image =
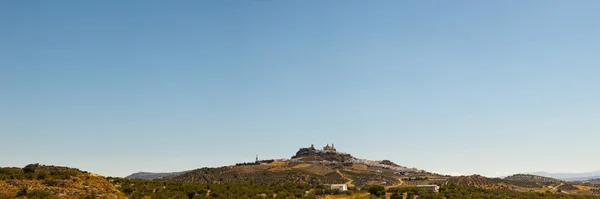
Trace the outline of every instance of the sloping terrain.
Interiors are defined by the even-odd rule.
[[[376,184],[385,185],[393,185],[400,182],[399,178],[408,173],[408,169],[400,166],[390,161],[370,161],[357,159],[348,154],[330,151],[324,152],[317,150],[306,150],[301,149],[291,160],[277,161],[256,165],[247,164],[241,165],[216,168],[206,168],[198,169],[174,176],[167,177],[164,179],[185,182],[222,183],[247,183],[264,184],[290,182],[314,184],[334,184],[347,183],[352,186],[360,186]]]
[[[72,168],[32,164],[22,168],[0,168],[0,197],[11,198],[18,198],[22,197],[31,198],[69,198],[92,197],[117,198],[127,198],[110,183],[104,177]]]
[[[600,178],[600,170],[596,171],[578,173],[554,173],[544,172],[542,171],[538,172],[526,173],[529,174],[553,178],[562,180],[567,181],[580,181],[592,179],[596,178]]]
[[[217,183],[241,183],[260,184],[283,183],[288,182],[313,184],[340,183],[344,182],[339,174],[328,168],[317,165],[292,165],[282,166],[260,165],[252,165],[248,166],[236,166],[213,168],[203,168],[190,171],[176,176],[166,177],[165,179],[170,180],[186,182]]]
[[[593,178],[595,179],[591,179],[583,181],[579,181],[578,183],[579,183],[590,186],[599,186],[600,188],[600,178]]]
[[[504,182],[502,179],[498,178],[488,178],[483,176],[477,175],[470,175],[472,176],[467,176],[453,177],[448,179],[447,183],[451,183],[462,186],[471,186],[483,188],[498,188],[502,187],[503,184],[504,186]]]
[[[515,175],[509,176],[504,178],[504,180],[514,185],[515,185],[526,188],[541,188],[551,186],[560,186],[563,181],[552,178],[527,174],[517,174]]]
[[[124,178],[107,178],[73,168],[32,164],[22,168],[0,168],[0,199],[10,198],[142,198],[148,196],[159,198],[201,197],[218,195],[216,187],[226,188],[227,192],[220,189],[219,193],[235,197],[246,194],[246,197],[259,198],[268,195],[286,195],[278,185],[286,184],[290,187],[301,186],[293,195],[299,198],[302,194],[296,195],[310,189],[319,189],[318,194],[326,195],[332,193],[326,184],[346,184],[351,188],[358,189],[377,186],[398,189],[408,190],[419,185],[435,184],[447,187],[464,187],[475,190],[493,190],[531,192],[550,194],[569,194],[600,195],[600,185],[595,184],[598,180],[590,180],[583,182],[567,182],[551,178],[527,174],[519,174],[502,178],[489,178],[478,175],[452,177],[401,166],[388,160],[379,161],[356,158],[348,154],[331,150],[319,150],[312,148],[302,148],[292,159],[265,160],[215,168],[201,168],[185,172],[167,173],[137,173]],[[248,191],[252,187],[261,187],[271,191]],[[240,190],[232,191],[229,186],[244,187]]]

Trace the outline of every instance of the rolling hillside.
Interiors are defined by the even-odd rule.
[[[301,198],[306,191],[317,190],[321,196],[333,193],[326,184],[346,184],[351,188],[367,188],[375,185],[394,190],[410,190],[419,185],[435,184],[446,187],[461,187],[473,190],[494,190],[544,193],[546,194],[583,195],[600,195],[600,187],[595,180],[580,182],[568,182],[552,178],[527,174],[519,174],[502,178],[489,178],[478,175],[451,177],[405,167],[388,160],[370,160],[356,158],[349,154],[337,151],[333,146],[319,151],[312,146],[308,148],[302,148],[290,159],[268,160],[260,160],[215,168],[202,168],[184,172],[166,173],[137,173],[124,178],[108,178],[73,168],[35,164],[28,165],[23,168],[0,168],[0,198],[142,198],[146,196],[152,196],[156,198],[180,198],[184,197],[195,198],[212,198],[219,194],[235,197],[264,198],[268,195],[277,195]],[[293,193],[281,190],[290,189]],[[232,186],[237,188],[231,191]],[[317,198],[312,196],[306,198]]]
[[[126,198],[126,196],[120,192],[109,182],[104,177],[76,169],[64,167],[50,166],[35,164],[31,164],[21,168],[0,168],[0,197],[11,198],[17,197],[38,198],[69,198],[92,197],[119,198]]]
[[[534,175],[547,177],[554,178],[566,181],[582,181],[596,178],[600,178],[600,171],[585,172],[579,173],[552,173],[540,171],[541,172],[537,172],[527,173]]]

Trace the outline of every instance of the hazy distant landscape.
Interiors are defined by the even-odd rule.
[[[530,174],[548,177],[554,178],[567,181],[582,181],[592,179],[600,179],[600,171],[592,171],[594,172],[574,173],[558,173],[538,172],[534,172],[530,173]]]

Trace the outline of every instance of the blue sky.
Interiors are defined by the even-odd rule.
[[[334,142],[339,150],[367,159],[389,159],[399,164],[442,173],[477,173],[490,176],[529,171],[572,172],[600,170],[597,154],[600,149],[600,66],[600,1],[569,1],[548,0],[508,1],[282,1],[117,1],[105,1],[1,1],[0,9],[0,166],[22,166],[33,162],[72,166],[104,175],[122,176],[139,171],[175,171],[252,161],[257,153],[262,158],[289,158],[300,147]]]

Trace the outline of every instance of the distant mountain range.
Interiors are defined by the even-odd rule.
[[[539,172],[532,172],[527,174],[529,174],[541,176],[554,178],[566,181],[580,181],[600,178],[600,171],[596,171],[579,173],[552,173],[541,171]]]
[[[188,171],[181,171],[183,172],[179,172],[161,173],[144,172],[140,172],[132,174],[124,178],[131,179],[145,179],[149,180],[156,179],[161,179],[165,177],[168,177],[182,174]]]

